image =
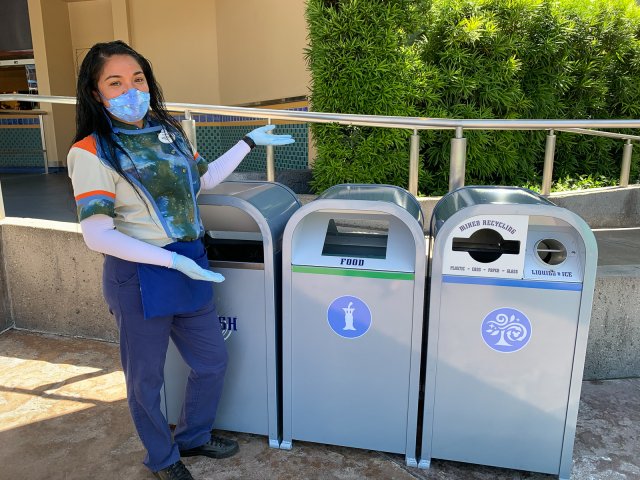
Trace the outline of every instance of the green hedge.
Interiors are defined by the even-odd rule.
[[[306,53],[312,76],[311,106],[314,111],[343,113],[454,118],[540,118],[545,119],[640,118],[640,9],[633,0],[589,1],[497,0],[307,0],[310,45]],[[313,187],[317,192],[339,182],[387,183],[407,186],[410,131],[315,124],[312,128],[318,154],[314,167]],[[541,178],[545,139],[545,132],[509,131],[468,131],[466,184],[493,184],[530,185]],[[554,178],[587,176],[617,178],[624,142],[558,132]],[[419,188],[423,194],[441,194],[447,190],[451,131],[422,131]],[[640,154],[634,152],[632,178],[637,178]]]

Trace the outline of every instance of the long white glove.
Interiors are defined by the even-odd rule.
[[[204,190],[210,190],[220,183],[232,173],[251,150],[251,148],[244,141],[240,141],[217,159],[209,164],[207,172],[201,178],[201,188]]]
[[[217,282],[225,280],[222,275],[202,268],[189,258],[153,245],[126,235],[115,229],[113,218],[102,214],[96,214],[80,222],[83,235],[86,245],[92,250],[132,262],[156,265],[176,269],[193,279]]]

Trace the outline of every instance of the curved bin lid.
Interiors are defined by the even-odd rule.
[[[260,231],[263,236],[268,232],[275,240],[281,236],[288,220],[295,211],[300,208],[301,204],[294,192],[284,185],[275,182],[259,181],[225,181],[210,190],[203,190],[198,198],[198,202],[206,231],[227,232],[236,236],[236,232]],[[236,209],[242,210],[245,214],[238,214]]]
[[[337,199],[356,200],[379,201],[387,202],[395,204],[407,211],[422,226],[424,220],[421,207],[416,198],[409,192],[399,187],[390,185],[366,184],[340,184],[331,187],[322,193],[316,200],[327,199]]]
[[[291,189],[284,185],[279,183],[263,181],[224,181],[212,189],[202,191],[201,195],[211,194],[232,196],[243,200],[252,205],[267,219],[280,215],[285,211],[294,206],[300,207],[300,203],[296,195]]]
[[[488,186],[465,186],[447,194],[438,202],[434,208],[431,220],[431,235],[435,236],[439,228],[453,215],[457,212],[463,209],[471,206],[483,204],[544,205],[556,207],[553,203],[536,193],[530,190],[518,187]]]

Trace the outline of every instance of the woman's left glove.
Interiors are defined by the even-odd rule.
[[[275,127],[275,125],[265,125],[267,126],[260,127],[253,130],[246,135],[248,137],[257,145],[286,145],[296,142],[291,135],[275,135],[270,133]]]
[[[172,252],[172,264],[170,268],[180,271],[192,279],[213,282],[218,283],[224,281],[224,276],[218,273],[202,268],[193,260],[185,256]]]

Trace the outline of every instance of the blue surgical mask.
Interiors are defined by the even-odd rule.
[[[105,108],[115,117],[126,122],[132,123],[140,121],[146,114],[149,108],[150,102],[150,94],[139,90],[135,88],[131,88],[130,90],[114,98],[108,100],[100,93],[101,97],[109,102],[110,106]]]

